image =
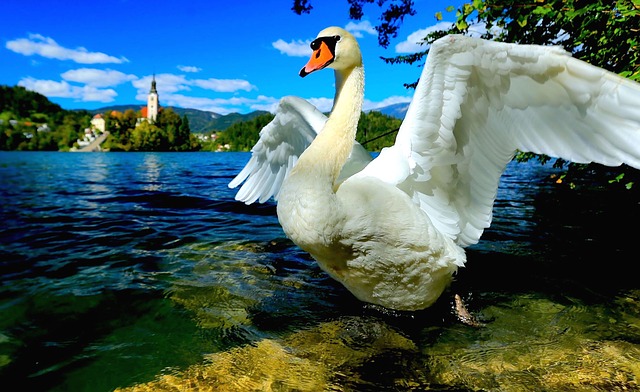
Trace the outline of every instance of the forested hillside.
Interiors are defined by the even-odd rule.
[[[26,89],[20,86],[11,87],[7,86],[0,86],[0,150],[23,150],[68,151],[76,141],[83,129],[89,125],[92,115],[87,111],[70,111],[62,109],[59,105],[52,103],[43,95]]]
[[[368,151],[378,151],[384,147],[393,145],[397,131],[401,123],[401,120],[375,111],[361,114],[356,138]],[[229,150],[240,151],[249,151],[258,140],[260,130],[273,119],[273,114],[267,113],[260,115],[252,120],[236,123],[230,126],[224,131],[217,133],[216,143],[219,145],[229,145]]]
[[[222,115],[214,112],[188,108],[183,108],[171,106],[164,107],[164,109],[170,109],[181,117],[187,116],[189,121],[190,127],[192,133],[210,133],[224,130],[236,123],[250,120],[260,115],[267,113],[266,111],[256,111],[246,114],[233,113]],[[90,110],[90,113],[94,114],[111,113],[112,111],[125,112],[130,109],[136,112],[141,111],[143,104],[130,104],[128,105],[115,105],[103,107],[98,109]]]
[[[127,107],[117,107],[125,110],[117,112],[116,107],[105,108],[101,113],[105,121],[105,130],[110,132],[110,136],[102,146],[104,150],[121,151],[249,151],[258,140],[260,130],[274,118],[271,113],[258,111],[244,115],[232,114],[216,118],[216,127],[207,132],[208,139],[199,139],[192,131],[188,114],[190,109],[163,108],[155,123],[138,122],[139,111]],[[95,113],[85,110],[66,110],[48,100],[45,96],[18,86],[12,87],[0,86],[0,150],[26,150],[69,151],[84,134],[84,129],[90,127],[92,118]],[[401,122],[398,118],[375,112],[362,113],[356,139],[370,151],[378,151],[382,148],[393,144],[396,132]]]

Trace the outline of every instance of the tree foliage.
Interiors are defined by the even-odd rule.
[[[349,11],[349,17],[354,20],[361,20],[364,15],[364,9],[365,5],[374,3],[384,9],[379,17],[380,23],[374,27],[378,34],[378,41],[381,46],[387,48],[392,39],[397,37],[397,33],[405,17],[415,15],[415,10],[413,0],[347,0],[350,6]],[[313,8],[309,0],[294,0],[292,10],[299,15],[303,13],[310,13]]]
[[[509,42],[548,45],[554,44],[562,46],[577,58],[640,82],[640,3],[636,0],[601,0],[588,2],[583,0],[551,0],[524,2],[484,0],[466,4],[458,10],[456,23],[449,32],[457,30],[465,33],[472,24],[485,23],[488,31],[482,37]]]
[[[105,113],[104,117],[106,122],[105,129],[111,133],[104,146],[113,151],[193,151],[200,149],[199,141],[191,133],[187,116],[181,117],[170,108],[160,110],[155,122],[151,123],[145,120],[139,120],[139,114],[132,110],[128,110],[123,113],[117,112]]]
[[[18,150],[35,151],[39,150],[56,151],[67,151],[76,146],[78,138],[84,135],[84,129],[90,127],[93,116],[87,111],[68,111],[49,101],[45,96],[18,86],[12,87],[0,86],[0,150]],[[119,112],[104,113],[105,129],[110,132],[110,136],[102,147],[118,151],[192,151],[200,149],[199,141],[191,133],[187,116],[180,117],[171,108],[160,111],[156,123],[139,122],[140,113],[130,109],[123,113]]]
[[[485,0],[478,0],[465,4],[458,10],[456,23],[446,33],[467,33],[472,25],[486,24],[486,31],[481,37],[508,42],[547,45],[560,45],[575,57],[633,80],[640,81],[640,3],[636,0],[601,0],[590,2],[578,0],[551,0],[524,2]],[[625,187],[630,188],[637,174],[624,165],[613,174],[614,178],[610,183],[623,183]],[[568,171],[564,175],[571,187],[573,178],[581,176],[586,171],[592,170],[593,166],[570,163]],[[523,161],[535,158],[542,162],[548,161],[550,157],[529,153],[517,153],[516,160]],[[555,159],[554,166],[562,167],[567,163],[561,159]],[[430,42],[441,34],[437,33],[429,37]],[[626,176],[630,180],[623,180]]]
[[[0,150],[47,151],[68,150],[76,141],[79,135],[79,130],[84,129],[91,119],[91,115],[85,111],[70,111],[64,110],[58,105],[51,102],[44,96],[20,86],[0,86]]]
[[[236,151],[249,151],[259,139],[259,131],[274,118],[274,115],[270,113],[265,113],[247,121],[234,123],[225,130],[217,133],[216,144],[222,146],[229,145],[229,150]]]
[[[362,113],[358,125],[356,136],[356,140],[364,146],[369,151],[379,151],[383,148],[393,145],[395,141],[395,137],[402,121],[398,118],[392,117],[376,111],[370,111],[372,112]]]
[[[388,63],[401,63],[408,64],[421,63],[428,53],[428,44],[448,34],[469,34],[471,29],[484,31],[482,38],[523,44],[560,45],[575,57],[633,80],[640,82],[640,0],[530,0],[525,2],[509,0],[472,0],[464,3],[458,8],[450,6],[443,10],[449,12],[455,11],[456,19],[448,29],[432,32],[425,37],[425,50],[415,53],[382,59]],[[388,47],[391,38],[397,37],[397,31],[404,18],[416,14],[411,0],[376,0],[376,4],[383,9],[379,24],[375,27],[379,35],[378,39],[381,46]],[[374,3],[374,0],[347,0],[350,5],[350,18],[360,20],[364,14],[363,5]],[[623,166],[612,181],[630,187],[630,183],[622,180],[629,167]],[[577,176],[585,170],[590,170],[590,166],[570,164],[569,172]],[[294,0],[294,7],[304,5],[307,13],[313,8],[309,1]],[[516,157],[520,160],[530,159],[534,154],[520,154]],[[407,81],[404,87],[415,88],[417,81]],[[561,168],[566,162],[558,158],[554,163]],[[438,21],[443,19],[441,11],[433,15]],[[550,159],[545,156],[535,156],[543,163]]]
[[[362,113],[359,121],[356,139],[370,151],[378,151],[386,146],[392,145],[395,138],[395,132],[399,126],[402,120],[377,112],[373,111],[366,113]],[[266,113],[247,121],[239,122],[232,125],[224,131],[218,133],[215,142],[215,147],[220,146],[229,145],[229,150],[236,151],[249,151],[255,145],[259,138],[259,131],[274,118],[274,114]],[[214,150],[217,148],[211,147],[206,148],[210,150]]]

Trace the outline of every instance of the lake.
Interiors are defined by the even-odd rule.
[[[403,391],[407,390],[582,391],[632,390],[640,387],[640,281],[637,276],[639,203],[638,191],[589,189],[560,186],[549,177],[558,171],[550,166],[511,163],[501,180],[492,227],[486,231],[479,244],[469,247],[467,266],[458,272],[455,282],[433,307],[419,312],[395,312],[360,302],[318,268],[314,261],[285,237],[277,221],[274,203],[247,206],[234,200],[235,191],[226,186],[250,157],[248,153],[84,153],[0,152],[0,375],[3,383],[29,391],[198,390],[227,391]],[[459,294],[484,327],[470,327],[459,322],[452,312],[453,294]]]

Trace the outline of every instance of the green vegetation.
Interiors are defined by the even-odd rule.
[[[81,132],[89,123],[91,116],[87,111],[68,111],[51,102],[44,96],[38,93],[27,90],[19,86],[12,87],[0,86],[0,150],[45,151],[68,151],[76,141]]]
[[[217,138],[213,143],[223,148],[234,151],[249,151],[258,140],[260,130],[274,118],[274,115],[270,113],[264,113],[247,121],[237,122],[232,124],[224,131],[217,133]],[[228,148],[224,147],[228,145]]]
[[[535,0],[523,1],[487,0],[472,0],[464,3],[458,8],[450,6],[434,15],[435,21],[442,21],[444,13],[455,13],[455,22],[443,30],[431,32],[424,38],[427,45],[447,34],[469,34],[471,27],[478,26],[475,31],[485,31],[481,38],[524,44],[557,45],[572,53],[574,57],[640,82],[640,0],[600,0],[594,1],[572,0]],[[413,0],[346,0],[349,4],[349,17],[354,20],[361,20],[365,14],[365,8],[374,3],[379,10],[379,23],[374,27],[378,33],[379,46],[387,47],[397,34],[405,18],[417,15]],[[628,189],[632,188],[637,171],[625,165],[615,169],[608,183],[621,185]],[[390,64],[422,64],[430,46],[425,45],[425,50],[417,53],[382,59]],[[572,178],[578,178],[598,169],[594,166],[569,163],[564,183],[573,186]],[[310,0],[294,0],[292,9],[296,14],[310,13],[313,8]],[[515,158],[522,161],[535,158],[542,162],[549,161],[549,157],[522,152]],[[412,89],[417,85],[417,81],[406,81],[405,86]],[[553,163],[560,168],[568,164],[564,160],[557,160]],[[373,20],[372,12],[367,10],[368,19]],[[424,15],[420,15],[425,21],[425,25],[431,24]]]
[[[189,108],[185,108],[170,106],[166,106],[163,108],[172,110],[181,117],[188,116],[191,132],[197,134],[223,130],[227,128],[235,122],[245,121],[261,114],[268,113],[263,111],[258,111],[247,114],[229,113],[231,114],[221,115],[213,112]],[[108,106],[95,110],[89,110],[93,114],[111,113],[112,111],[123,112],[131,109],[137,112],[142,106],[139,104],[130,104],[126,105],[114,105]]]
[[[273,114],[266,112],[256,112],[246,115],[233,114],[225,116],[229,125],[224,131],[209,131],[203,141],[191,132],[189,119],[185,113],[181,117],[171,107],[161,110],[154,124],[144,121],[139,121],[140,113],[130,108],[123,112],[112,110],[102,113],[105,123],[105,130],[111,134],[102,145],[103,150],[119,151],[249,151],[258,140],[260,130],[273,119]],[[77,145],[77,139],[84,135],[83,130],[91,126],[92,113],[85,111],[68,111],[49,101],[45,96],[25,89],[19,86],[12,87],[0,86],[0,150],[47,151],[68,151]],[[378,151],[382,148],[393,144],[400,120],[377,112],[362,113],[356,139],[371,151]]]
[[[378,112],[361,113],[356,139],[370,151],[378,151],[384,147],[392,145],[395,140],[396,130],[400,127],[401,120]],[[275,115],[268,113],[264,113],[250,120],[235,123],[224,131],[217,133],[217,139],[208,145],[203,146],[204,150],[214,151],[220,147],[229,146],[228,150],[239,151],[249,151],[259,139],[259,131],[272,120]]]
[[[41,151],[68,151],[77,146],[77,139],[84,136],[84,129],[91,126],[92,114],[86,110],[76,111],[65,110],[42,95],[19,86],[12,87],[0,86],[0,150]],[[142,120],[138,125],[139,113],[129,109],[123,113],[117,112],[105,113],[105,130],[111,134],[101,147],[115,151],[190,151],[199,150],[201,146],[197,138],[191,133],[187,116],[181,118],[169,108],[160,112],[154,125]]]
[[[370,112],[361,114],[356,135],[356,140],[364,146],[369,151],[379,151],[385,147],[392,146],[395,142],[395,138],[398,130],[403,120],[374,111]]]
[[[137,112],[130,109],[123,113],[113,112],[105,114],[105,129],[111,134],[102,147],[111,151],[200,151],[200,144],[195,135],[191,134],[188,118],[185,114],[182,118],[171,109],[165,109],[160,111],[155,122],[139,121]]]

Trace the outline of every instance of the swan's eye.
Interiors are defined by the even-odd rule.
[[[321,40],[317,39],[313,41],[312,41],[310,45],[310,48],[315,51],[316,50],[320,47],[320,41]]]
[[[341,40],[341,36],[337,35],[336,35],[333,37],[337,43],[338,42]]]

